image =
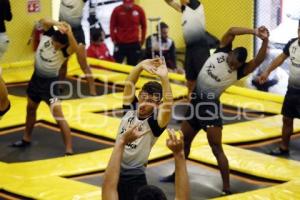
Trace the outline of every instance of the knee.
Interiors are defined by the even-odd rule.
[[[290,126],[290,128],[293,124],[293,119],[288,117],[285,117],[284,115],[283,120],[283,124],[287,126]]]
[[[33,115],[37,113],[36,112],[37,108],[35,106],[27,105],[27,114]]]
[[[214,155],[217,156],[223,153],[224,153],[222,147],[222,145],[220,144],[215,144],[211,145],[211,148]]]

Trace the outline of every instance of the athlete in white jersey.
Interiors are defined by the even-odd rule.
[[[167,3],[177,11],[182,13],[182,27],[185,41],[186,45],[185,58],[185,73],[187,81],[188,93],[188,98],[190,98],[190,95],[193,91],[195,87],[197,77],[204,63],[210,55],[205,26],[205,21],[204,8],[202,3],[198,0],[180,0],[180,4],[173,0],[165,0],[166,4]]]
[[[70,25],[64,22],[58,22],[51,20],[42,19],[40,22],[43,26],[45,32],[40,41],[35,58],[35,67],[34,72],[28,85],[27,93],[28,95],[27,112],[25,130],[22,140],[16,142],[11,145],[14,147],[28,147],[31,143],[31,137],[33,128],[36,121],[36,111],[41,101],[45,101],[48,105],[52,113],[52,114],[60,128],[62,133],[65,146],[65,154],[68,155],[73,153],[70,128],[69,128],[68,124],[64,118],[61,106],[58,100],[58,93],[55,83],[59,78],[59,71],[63,63],[67,60],[68,56],[77,51],[78,51],[78,45],[72,33]],[[53,26],[57,26],[58,30],[54,30]]]
[[[151,149],[168,124],[171,117],[171,114],[173,98],[168,77],[168,71],[164,62],[160,59],[149,59],[141,62],[135,67],[131,71],[126,81],[123,96],[123,103],[126,114],[124,116],[119,127],[117,141],[125,131],[133,124],[140,123],[139,130],[146,133],[146,134],[125,146],[121,167],[119,186],[119,195],[120,199],[131,199],[140,187],[147,184],[145,173],[145,169]],[[139,93],[138,98],[135,95],[135,85],[143,69],[159,77],[162,84],[154,81],[149,82],[144,85]]]
[[[276,58],[275,58],[266,71],[264,71],[258,79],[261,84],[265,82],[272,71],[276,69],[279,66],[289,57],[291,62],[289,70],[290,71],[289,76],[288,85],[288,89],[284,99],[283,107],[281,112],[283,116],[283,122],[281,142],[279,147],[271,151],[270,154],[275,155],[289,155],[289,146],[290,138],[293,132],[293,124],[294,118],[300,118],[300,19],[299,21],[298,34],[298,38],[291,39],[286,45],[281,54]]]
[[[229,171],[228,161],[222,147],[222,120],[220,114],[221,110],[219,98],[223,91],[238,80],[250,73],[263,62],[266,54],[269,34],[267,29],[263,26],[258,29],[236,28],[230,28],[225,34],[222,39],[219,47],[214,54],[208,58],[198,76],[197,81],[196,88],[192,97],[190,105],[186,114],[186,120],[181,124],[181,129],[184,134],[185,154],[188,158],[192,141],[200,129],[204,129],[206,131],[209,144],[218,163],[223,182],[223,194],[230,194]],[[232,43],[236,35],[244,35],[249,34],[255,35],[262,39],[263,42],[258,54],[253,60],[246,62],[247,56],[247,50],[243,47],[239,47],[232,50]],[[162,181],[169,182],[174,180],[174,174],[162,179]]]
[[[84,5],[87,0],[61,0],[59,17],[60,21],[65,21],[71,25],[72,29],[72,31],[79,45],[79,50],[80,51],[76,52],[77,58],[78,63],[79,63],[82,70],[85,74],[88,82],[90,94],[95,96],[96,94],[96,88],[94,82],[94,81],[90,67],[87,62],[85,44],[85,37],[84,32],[82,28],[81,22],[82,18]],[[64,77],[66,72],[63,71],[62,73]]]

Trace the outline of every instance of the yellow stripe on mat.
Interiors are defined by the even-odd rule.
[[[223,145],[224,150],[229,162],[230,169],[247,174],[274,180],[287,181],[295,179],[300,177],[300,162],[294,161],[259,153],[252,151],[226,145]],[[202,162],[210,164],[217,165],[216,161],[209,146],[205,145],[197,148],[192,148],[189,158]]]
[[[99,187],[76,181],[58,177],[46,177],[42,178],[26,178],[22,179],[14,180],[14,182],[8,183],[2,188],[6,191],[26,197],[35,199],[54,200],[68,200],[72,199],[76,200],[80,199],[81,200],[90,200],[97,199],[97,200],[101,199],[101,188]]]
[[[224,125],[222,135],[222,142],[227,144],[234,143],[238,143],[258,141],[272,138],[281,136],[282,122],[282,115],[277,115],[275,116],[269,117],[256,120],[226,125]],[[202,145],[208,144],[205,131],[199,131],[192,144],[192,147],[198,147]],[[300,120],[295,118],[294,123],[294,133],[299,132],[300,130]]]
[[[299,187],[300,189],[300,179],[296,179],[298,180],[293,180],[286,183],[274,186],[268,188],[260,189],[253,191],[228,196],[220,198],[216,198],[216,200],[299,200],[300,198]]]

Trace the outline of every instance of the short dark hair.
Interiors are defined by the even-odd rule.
[[[100,28],[94,28],[90,29],[91,42],[92,41],[94,42],[99,41],[100,38],[102,42],[103,41],[102,36],[102,32],[104,31]]]
[[[146,185],[142,187],[137,191],[137,192],[134,199],[137,200],[167,200],[167,199],[163,191],[159,188],[155,186],[151,185]]]
[[[233,52],[235,56],[236,54],[237,59],[240,63],[244,63],[246,62],[248,53],[247,54],[247,49],[243,47],[238,47],[234,49]]]
[[[58,42],[63,45],[67,45],[68,43],[68,39],[67,35],[60,32],[61,31],[56,30],[53,34],[52,37],[54,41]]]
[[[161,22],[156,26],[157,31],[158,31],[158,27],[159,25],[161,30],[165,28],[169,28],[169,27],[165,22]]]
[[[155,81],[151,81],[147,82],[147,83],[143,85],[142,90],[142,91],[147,93],[148,94],[155,96],[159,96],[160,101],[162,97],[162,88],[161,84]]]

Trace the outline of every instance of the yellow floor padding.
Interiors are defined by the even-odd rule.
[[[242,122],[228,125],[224,125],[222,132],[222,142],[227,144],[234,143],[238,143],[258,141],[272,138],[281,136],[282,122],[282,115],[275,115],[277,116],[268,117],[251,121]],[[208,144],[206,134],[202,129],[194,139],[193,144],[192,142],[192,147],[198,147],[205,144]],[[300,120],[295,118],[294,123],[294,133],[299,132],[300,130]]]
[[[281,158],[268,155],[240,148],[227,145],[223,145],[224,150],[229,162],[230,169],[247,174],[274,180],[289,181],[300,177],[300,162]],[[217,165],[216,160],[211,151],[210,147],[207,145],[199,147],[195,148],[194,147],[191,151],[189,158],[202,162],[210,164]]]
[[[239,87],[235,86],[231,86],[225,91],[228,93],[234,94],[238,95],[252,98],[256,99],[272,101],[278,103],[282,104],[284,99],[284,97],[280,95],[271,93],[264,92],[247,88]]]
[[[222,94],[220,99],[222,104],[239,108],[244,109],[249,109],[255,111],[270,113],[280,114],[282,105],[283,104],[267,100],[256,99],[252,97],[242,96],[243,95],[231,94],[226,92]]]
[[[244,193],[232,195],[220,198],[216,198],[216,200],[299,200],[300,198],[299,187],[300,189],[300,179],[296,179],[298,180],[293,180],[286,183],[267,188],[266,188]]]
[[[85,200],[101,199],[101,191],[100,187],[98,187],[88,184],[63,178],[57,177],[43,177],[41,178],[27,178],[15,180],[13,182],[3,185],[3,189],[6,191],[17,194],[23,196],[35,199],[52,200]]]

